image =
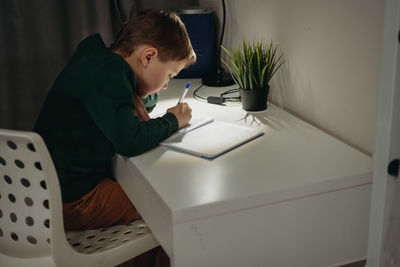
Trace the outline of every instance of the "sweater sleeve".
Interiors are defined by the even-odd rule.
[[[99,75],[93,79],[95,81],[90,93],[85,97],[83,101],[86,108],[100,130],[104,135],[112,144],[116,153],[129,157],[140,154],[158,145],[160,142],[168,137],[178,129],[178,122],[176,118],[172,113],[168,113],[161,117],[144,122],[140,122],[138,118],[134,115],[134,105],[132,99],[132,87],[134,84],[133,73],[118,71],[118,68],[110,68],[108,75]],[[132,76],[129,80],[129,74]]]

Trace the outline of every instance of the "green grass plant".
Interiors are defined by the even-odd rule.
[[[237,85],[242,89],[249,90],[262,89],[269,86],[269,82],[276,72],[282,65],[284,61],[282,54],[278,50],[278,46],[273,43],[272,41],[266,44],[262,41],[257,41],[249,42],[243,39],[241,47],[236,47],[230,51],[224,47],[221,46],[227,55],[227,60],[220,59],[227,67]]]

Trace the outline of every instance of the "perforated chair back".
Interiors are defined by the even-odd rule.
[[[43,139],[37,133],[0,129],[0,266],[47,266],[114,266],[138,255],[159,245],[145,223],[141,220],[135,221],[130,224],[83,231],[65,231],[63,225],[61,193],[56,171]]]
[[[46,148],[38,135],[34,133],[27,133],[19,134],[14,131],[1,130],[0,135],[0,235],[0,251],[7,255],[29,258],[34,257],[39,257],[51,255],[51,249],[50,244],[51,240],[50,223],[52,223],[51,209],[61,209],[60,200],[55,196],[51,196],[47,188],[49,182],[55,192],[59,188],[57,179],[47,180],[47,177],[57,177],[53,164],[49,156]]]

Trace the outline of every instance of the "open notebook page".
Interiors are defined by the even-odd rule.
[[[263,135],[263,132],[257,129],[244,126],[240,126],[235,124],[217,121],[213,121],[194,130],[168,139],[162,142],[161,145],[194,155],[210,159],[217,157],[259,136]]]
[[[177,137],[178,136],[186,133],[205,125],[214,121],[215,120],[211,117],[192,117],[191,121],[190,122],[187,126],[183,128],[178,130],[177,132],[172,135],[167,139],[164,142],[172,139]]]

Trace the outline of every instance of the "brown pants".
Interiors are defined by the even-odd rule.
[[[139,214],[119,184],[109,179],[104,179],[91,191],[75,202],[63,203],[64,224],[66,229],[73,230],[92,229],[121,224],[127,224],[133,220],[140,218]]]
[[[122,224],[127,224],[133,220],[140,218],[140,215],[118,183],[108,179],[104,179],[91,191],[75,202],[63,203],[64,224],[66,229],[75,230],[92,229]],[[136,257],[133,261],[135,266],[141,267],[154,266],[158,254],[159,266],[170,266],[169,258],[162,248],[158,247]]]

